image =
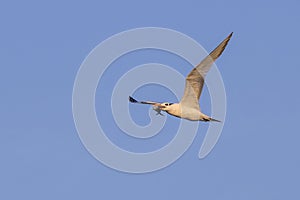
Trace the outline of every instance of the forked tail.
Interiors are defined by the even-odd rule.
[[[210,121],[216,122],[220,122],[222,121],[212,118],[210,118]]]
[[[213,122],[221,122],[221,121],[210,117],[208,118],[204,118],[203,121],[210,122],[210,121]]]

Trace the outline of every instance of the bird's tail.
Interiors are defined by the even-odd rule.
[[[216,122],[221,122],[221,121],[213,118],[209,118],[208,122],[209,121]]]
[[[203,121],[207,122],[211,122],[209,121],[214,122],[220,122],[222,121],[209,117],[205,118],[204,117]]]

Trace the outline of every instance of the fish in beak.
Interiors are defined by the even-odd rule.
[[[161,113],[162,109],[160,108],[165,108],[165,106],[161,105],[154,105],[153,107],[153,111],[154,110],[157,112],[156,115],[160,115],[165,116]]]

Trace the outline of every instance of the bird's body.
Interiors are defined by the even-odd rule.
[[[152,105],[154,110],[159,114],[163,115],[159,112],[164,111],[171,115],[193,121],[213,121],[220,122],[220,121],[212,118],[204,114],[200,111],[199,100],[202,90],[204,83],[204,79],[207,73],[216,59],[221,55],[230,39],[232,35],[232,32],[228,37],[219,44],[213,51],[192,70],[186,78],[186,81],[184,95],[179,103],[163,103],[148,101],[138,101],[131,97],[129,97],[129,101],[133,103],[148,104]]]
[[[217,121],[204,114],[200,112],[200,110],[194,108],[183,106],[179,103],[173,103],[172,105],[168,106],[168,110],[164,110],[169,114],[174,116],[177,117],[193,121]],[[153,110],[157,111],[160,114],[161,109],[157,106],[153,106],[156,107],[160,110],[159,111],[155,109]]]

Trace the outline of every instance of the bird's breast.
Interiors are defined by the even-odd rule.
[[[202,113],[198,110],[193,108],[181,106],[182,105],[178,104],[172,108],[171,109],[167,111],[167,113],[172,115],[178,117],[194,121],[197,121],[202,119]]]
[[[183,106],[182,111],[182,118],[189,119],[187,120],[197,121],[201,119],[201,112],[199,110],[192,108],[184,108]]]

